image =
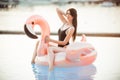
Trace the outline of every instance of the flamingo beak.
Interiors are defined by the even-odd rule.
[[[24,30],[28,37],[35,39],[39,38],[38,37],[32,28],[32,26],[30,25],[25,24],[24,26]]]

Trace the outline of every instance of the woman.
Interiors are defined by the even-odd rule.
[[[69,44],[70,38],[71,40],[71,37],[74,42],[76,38],[77,26],[77,13],[76,9],[72,8],[68,9],[65,14],[62,10],[61,10],[57,8],[56,10],[58,15],[60,19],[63,23],[63,25],[58,31],[59,41],[51,39],[52,38],[46,37],[46,41],[48,42],[52,42],[58,44],[58,47],[53,46],[49,46],[48,50],[48,54],[49,62],[48,60],[49,66],[49,70],[52,70],[53,68],[54,59],[54,55],[55,53],[63,51],[64,52],[65,51],[65,47]]]

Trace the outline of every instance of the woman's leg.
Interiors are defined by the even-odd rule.
[[[50,72],[53,68],[53,66],[54,58],[55,56],[51,47],[49,47],[48,50],[48,58],[49,70]]]
[[[49,67],[49,71],[53,70],[53,68],[55,57],[55,53],[62,52],[66,51],[65,50],[65,48],[57,47],[50,46],[48,49],[48,61]]]
[[[37,41],[33,54],[32,58],[31,63],[35,63],[35,59],[37,55],[37,49],[39,41]]]

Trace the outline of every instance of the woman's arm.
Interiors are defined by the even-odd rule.
[[[58,8],[56,8],[57,13],[60,19],[63,23],[67,23],[67,19],[65,17],[66,14],[61,10]]]
[[[74,31],[74,27],[71,27],[71,28],[67,30],[67,35],[64,40],[65,41],[59,41],[52,39],[48,37],[47,36],[46,41],[52,42],[60,45],[64,45],[68,43],[66,42],[70,42],[69,41],[72,36]]]

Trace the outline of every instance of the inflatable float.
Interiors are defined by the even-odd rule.
[[[67,46],[66,51],[67,52],[61,52],[56,54],[55,56],[55,60],[54,65],[56,66],[63,67],[78,66],[83,66],[91,64],[95,61],[97,54],[96,50],[95,49],[90,43],[84,42],[74,42]],[[47,43],[45,42],[45,38],[46,36],[50,36],[50,29],[48,24],[46,20],[41,16],[37,15],[34,15],[30,17],[26,20],[26,22],[24,26],[24,30],[27,36],[28,35],[30,38],[37,39],[38,37],[35,33],[34,29],[35,25],[39,25],[39,26],[41,29],[41,41],[40,39],[39,44],[37,50],[37,55],[35,61],[35,63],[41,65],[46,65],[47,67],[48,63],[47,52],[47,47],[49,47],[49,43]]]

